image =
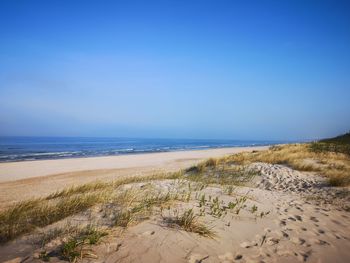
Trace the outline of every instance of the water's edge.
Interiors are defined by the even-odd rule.
[[[36,160],[65,159],[70,158],[95,157],[102,156],[111,156],[133,154],[179,151],[213,149],[235,147],[264,146],[285,143],[291,143],[284,141],[258,141],[248,140],[244,141],[240,140],[201,140],[179,139],[152,139],[118,138],[83,138],[61,137],[0,137],[0,162],[10,162]]]

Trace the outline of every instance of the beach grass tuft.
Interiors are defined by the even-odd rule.
[[[207,237],[213,238],[215,237],[215,233],[208,227],[204,224],[198,221],[198,216],[195,215],[193,209],[189,209],[185,211],[184,211],[182,215],[178,215],[171,217],[163,217],[163,219],[167,226],[173,228],[177,228],[177,227],[185,231],[190,232],[196,233],[202,236]]]
[[[214,159],[212,158],[208,160],[200,163],[196,166],[191,167],[185,171],[185,177],[189,180],[206,184],[234,185],[243,185],[251,181],[258,173],[255,171],[248,171],[241,166],[233,165],[225,163],[224,159]]]
[[[60,253],[61,257],[65,260],[67,260],[70,262],[77,262],[78,259],[89,258],[97,258],[97,256],[92,252],[91,245],[95,245],[100,243],[103,237],[107,236],[108,234],[107,232],[100,229],[94,226],[88,225],[82,229],[78,229],[75,233],[68,238],[68,240],[63,242],[61,246]]]

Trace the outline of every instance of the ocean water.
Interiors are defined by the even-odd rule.
[[[63,137],[0,137],[0,162],[52,159],[71,158],[99,156],[107,156],[129,154],[176,151],[206,149],[227,147],[271,145],[286,142],[280,141],[252,141],[230,140],[202,140],[180,139],[156,139],[112,138]]]

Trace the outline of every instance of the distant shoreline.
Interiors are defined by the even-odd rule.
[[[230,140],[188,139],[157,139],[129,138],[80,138],[62,137],[58,138],[54,137],[0,137],[0,163],[6,163],[27,161],[48,160],[94,157],[116,156],[125,155],[132,155],[150,153],[156,153],[198,150],[205,150],[226,148],[239,147],[253,147],[289,143],[288,141],[252,140]]]
[[[20,161],[12,162],[4,162],[0,163],[0,183],[4,182],[36,177],[38,177],[64,173],[90,170],[109,169],[121,169],[144,166],[163,166],[163,162],[168,162],[180,160],[196,159],[196,160],[222,156],[239,152],[266,149],[270,146],[244,146],[242,147],[226,147],[210,149],[173,151],[165,152],[158,152],[131,154],[127,154],[110,156],[85,157],[71,158],[66,158],[43,160]]]
[[[262,145],[231,146],[211,147],[186,148],[173,150],[156,150],[142,151],[126,152],[113,154],[97,155],[99,154],[93,155],[86,155],[66,156],[62,156],[49,158],[35,159],[28,159],[6,160],[0,160],[0,164],[7,163],[33,162],[39,161],[62,160],[78,159],[95,158],[125,156],[140,155],[147,154],[168,153],[177,152],[200,151],[235,148],[259,147],[268,147],[272,145],[278,145],[276,144],[264,144]]]

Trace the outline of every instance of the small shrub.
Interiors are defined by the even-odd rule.
[[[251,213],[253,213],[254,214],[258,209],[259,208],[255,205],[253,205],[251,209]]]
[[[45,262],[51,261],[50,260],[50,256],[48,255],[46,251],[41,251],[39,254],[39,259],[40,259]]]

